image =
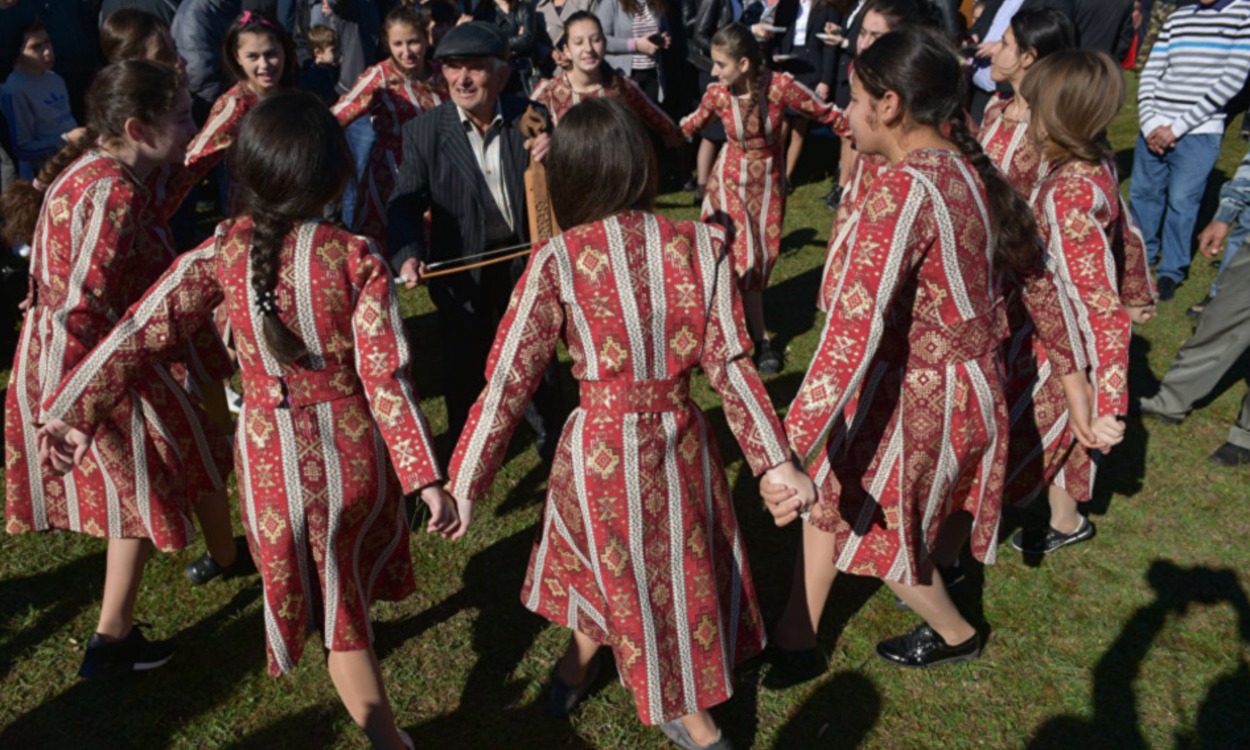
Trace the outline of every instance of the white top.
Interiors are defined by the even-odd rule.
[[[504,181],[500,140],[499,136],[503,122],[497,103],[495,115],[485,133],[481,133],[460,107],[455,108],[464,128],[472,150],[497,207],[510,228],[514,230],[512,213]]]
[[[795,26],[793,46],[797,47],[806,45],[806,41],[812,5],[812,0],[799,0],[799,5],[798,14],[795,21]]]

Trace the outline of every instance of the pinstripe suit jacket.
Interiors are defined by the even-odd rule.
[[[397,270],[410,258],[431,262],[477,254],[485,249],[485,205],[492,200],[485,178],[475,157],[453,102],[448,100],[405,124],[403,128],[403,152],[396,185],[387,206],[388,242],[392,265]],[[521,241],[529,241],[523,173],[529,164],[529,153],[524,147],[524,137],[519,130],[519,120],[530,102],[523,98],[499,95],[500,113],[503,119],[501,138],[501,158],[514,228]],[[422,217],[428,208],[431,212],[432,224],[430,241],[427,247]]]

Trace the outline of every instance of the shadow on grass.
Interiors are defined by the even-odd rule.
[[[1238,581],[1237,570],[1203,567],[1183,568],[1168,560],[1154,560],[1146,577],[1156,596],[1155,601],[1137,610],[1124,627],[1119,637],[1094,668],[1093,717],[1063,715],[1048,720],[1035,734],[1028,746],[1030,750],[1088,748],[1146,749],[1147,743],[1140,727],[1134,684],[1156,641],[1164,637],[1170,619],[1185,617],[1194,606],[1228,604],[1238,616],[1237,634],[1243,644],[1250,644],[1250,600]],[[1250,703],[1250,666],[1243,655],[1214,681],[1197,711],[1192,728],[1175,734],[1177,748],[1250,748],[1250,726],[1244,721],[1244,710]]]
[[[793,718],[777,733],[773,747],[778,748],[809,748],[813,750],[849,750],[860,747],[880,717],[882,706],[882,696],[874,682],[862,673],[848,671],[837,674],[818,690],[794,713]]]
[[[257,608],[243,616],[243,612],[262,597],[259,585],[239,591],[232,600],[205,619],[176,634],[178,650],[171,664],[157,671],[131,674],[114,680],[80,681],[68,674],[60,678],[70,686],[60,694],[18,718],[0,736],[0,748],[82,747],[147,748],[164,747],[192,718],[212,712],[241,689],[244,678],[266,668],[261,609]]]
[[[226,750],[269,750],[291,746],[293,738],[298,738],[300,747],[313,748],[330,747],[337,740],[344,712],[339,703],[327,703],[309,707],[291,716],[287,716],[236,742],[225,746]]]
[[[0,644],[0,681],[7,680],[15,662],[23,653],[43,642],[50,634],[59,632],[84,610],[98,606],[102,589],[105,564],[105,551],[101,551],[78,558],[53,570],[5,582],[0,591],[0,632],[14,633],[13,637]],[[35,620],[17,625],[16,621],[33,611],[41,611]]]

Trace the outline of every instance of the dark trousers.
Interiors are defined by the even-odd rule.
[[[446,285],[432,285],[431,294],[436,304],[443,351],[443,378],[450,433],[457,441],[467,421],[469,411],[485,386],[486,365],[500,323],[507,309],[513,287],[523,265],[499,264],[483,268],[476,284],[464,277]],[[553,451],[566,416],[559,391],[555,364],[549,366],[527,409],[526,419],[538,436],[540,453]]]

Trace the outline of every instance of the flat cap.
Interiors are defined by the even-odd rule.
[[[445,34],[439,43],[433,56],[437,60],[479,57],[496,57],[506,59],[510,53],[507,38],[495,26],[479,21],[475,21],[458,25]]]

